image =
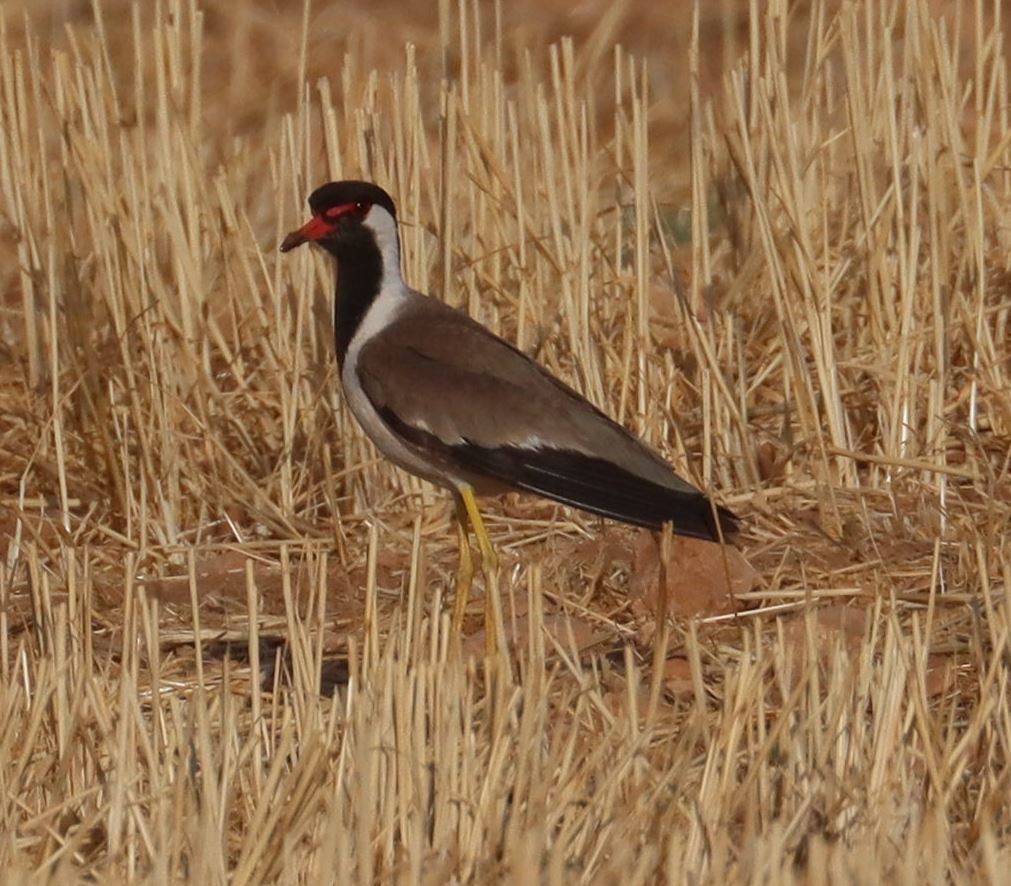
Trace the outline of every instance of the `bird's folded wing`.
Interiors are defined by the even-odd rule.
[[[481,476],[512,488],[526,490],[624,522],[654,527],[670,520],[678,533],[716,538],[715,518],[718,514],[724,534],[733,529],[733,515],[721,508],[715,510],[705,495],[685,481],[644,444],[526,356],[466,316],[441,306],[426,311],[422,325],[408,312],[363,347],[355,364],[359,380],[370,402],[395,433],[434,460],[465,474]]]

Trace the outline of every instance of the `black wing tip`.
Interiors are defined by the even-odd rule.
[[[634,474],[604,459],[569,450],[543,449],[531,450],[518,447],[487,448],[467,444],[451,448],[458,461],[474,472],[492,477],[514,487],[614,520],[659,531],[668,522],[675,534],[716,542],[733,540],[739,531],[740,520],[732,511],[715,503],[704,493],[691,487],[674,489]]]
[[[654,486],[649,496],[644,496],[636,512],[629,511],[623,514],[604,514],[620,521],[661,532],[667,524],[675,535],[719,543],[731,543],[736,541],[740,531],[740,518],[727,508],[715,503],[703,492],[672,491],[664,487]]]
[[[725,507],[712,502],[700,491],[695,513],[687,512],[682,502],[676,514],[651,527],[660,531],[666,523],[670,523],[674,534],[716,542],[735,542],[740,532],[740,517]]]
[[[644,478],[602,458],[571,450],[512,446],[486,447],[474,443],[446,444],[430,433],[407,425],[388,409],[380,409],[380,414],[394,432],[409,442],[440,455],[464,471],[610,519],[658,531],[668,522],[675,534],[714,542],[732,541],[739,531],[740,520],[732,511],[711,501],[705,493],[691,487],[675,489]]]

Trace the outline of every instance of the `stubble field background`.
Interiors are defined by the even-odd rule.
[[[1011,640],[1011,130],[1002,3],[619,3],[145,3],[6,0],[0,14],[0,862],[9,882],[420,882],[900,882],[999,881],[1011,858]],[[447,611],[456,561],[451,502],[378,459],[342,405],[332,357],[331,270],[319,255],[276,253],[314,185],[344,176],[376,179],[400,205],[406,276],[505,335],[639,433],[745,519],[731,592],[701,551],[523,497],[488,502],[488,523],[502,556],[511,654],[494,665],[450,654]],[[463,646],[483,649],[476,606]]]

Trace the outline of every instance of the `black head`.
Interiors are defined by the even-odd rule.
[[[373,183],[362,181],[350,180],[325,184],[315,190],[307,199],[313,216],[306,224],[286,236],[280,247],[281,252],[286,252],[306,242],[315,242],[337,256],[343,245],[357,239],[362,235],[363,223],[373,206],[381,207],[396,221],[396,207],[388,193]]]

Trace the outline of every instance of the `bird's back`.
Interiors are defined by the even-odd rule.
[[[395,433],[444,465],[445,472],[486,479],[499,486],[530,491],[604,516],[638,525],[656,527],[669,520],[681,534],[712,538],[726,534],[737,524],[731,512],[713,505],[703,493],[682,478],[648,446],[530,358],[464,314],[413,290],[392,323],[362,346],[356,365],[362,387],[374,407]]]

